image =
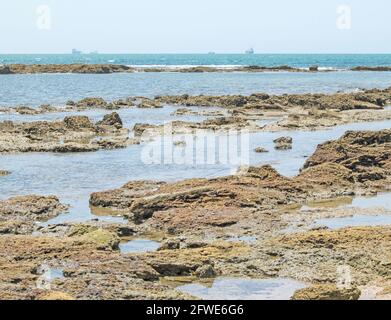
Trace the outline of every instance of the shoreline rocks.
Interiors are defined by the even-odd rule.
[[[122,128],[122,121],[116,112],[105,115],[103,119],[95,124],[91,122],[89,118],[85,116],[67,116],[61,121],[41,121],[21,123],[17,122],[7,121],[0,122],[0,153],[33,152],[55,152],[59,153],[70,152],[92,152],[101,149],[108,149],[123,148],[129,145],[138,143],[137,139],[130,139],[128,136],[129,130]]]
[[[36,222],[43,222],[67,212],[69,207],[60,203],[58,198],[54,196],[46,196],[31,195],[27,196],[19,196],[0,201],[0,234],[21,234],[33,232]]]
[[[361,292],[357,287],[349,288],[339,288],[334,284],[324,284],[312,286],[308,288],[301,289],[295,292],[291,300],[345,300],[343,301],[352,300],[357,300],[360,298]]]
[[[122,65],[108,64],[33,64],[29,65],[21,64],[10,64],[0,68],[0,74],[25,74],[48,73],[71,73],[90,74],[88,73],[97,74],[106,74],[122,72],[132,72],[135,70],[130,67]]]
[[[162,228],[191,228],[194,224],[224,227],[237,223],[241,212],[245,213],[249,210],[266,211],[277,206],[299,204],[305,199],[336,198],[340,189],[353,193],[360,189],[384,190],[390,181],[391,149],[390,129],[376,132],[359,131],[352,133],[348,132],[339,139],[319,146],[313,155],[308,159],[298,176],[291,178],[283,177],[270,166],[250,167],[243,174],[211,179],[191,179],[169,184],[160,182],[146,181],[130,182],[119,189],[91,194],[90,205],[123,210],[123,215],[137,223],[154,222]],[[290,137],[283,137],[284,144],[292,141]]]
[[[225,67],[196,66],[177,68],[173,68],[164,66],[158,67],[145,67],[129,66],[117,64],[76,64],[16,64],[0,65],[0,75],[19,74],[55,73],[99,74],[124,73],[143,72],[152,73],[166,72],[189,73],[198,73],[235,72],[300,72],[304,73],[309,72],[331,72],[331,69],[321,69],[317,66],[313,65],[306,68],[299,68],[285,65],[275,66],[247,65],[229,68]],[[344,71],[369,71],[384,72],[391,71],[391,67],[387,66],[358,66],[349,68]]]

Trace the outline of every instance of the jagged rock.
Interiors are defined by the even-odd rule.
[[[121,129],[123,126],[122,120],[117,112],[112,112],[114,113],[106,114],[101,121],[97,122],[97,125],[100,125],[113,126],[118,129]]]
[[[76,105],[79,108],[89,108],[93,107],[98,108],[104,108],[107,106],[107,102],[104,99],[95,97],[88,97],[90,98],[85,98],[77,102]]]
[[[83,129],[94,129],[94,125],[93,124],[87,116],[66,116],[63,121],[68,129],[76,130]]]

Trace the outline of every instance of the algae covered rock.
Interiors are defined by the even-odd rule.
[[[85,234],[81,237],[85,240],[93,242],[96,244],[98,250],[109,250],[118,249],[120,240],[119,239],[117,235],[113,233],[106,230],[100,229],[98,229]]]

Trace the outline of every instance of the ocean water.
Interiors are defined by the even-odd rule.
[[[199,73],[195,74],[177,73],[154,73],[86,74],[38,74],[16,75],[0,75],[0,108],[5,106],[24,105],[35,106],[47,103],[57,105],[63,105],[69,100],[78,100],[86,97],[95,96],[110,100],[132,96],[146,96],[187,94],[194,95],[202,94],[209,95],[238,94],[248,95],[257,92],[266,92],[270,94],[299,93],[330,93],[340,91],[354,91],[360,88],[385,88],[391,86],[391,72],[368,72],[336,71],[338,72],[314,73],[269,72],[265,73]]]
[[[0,55],[0,64],[20,63],[27,64],[44,64],[95,63],[107,63],[120,64],[134,66],[197,66],[201,65],[210,66],[234,66],[253,65],[268,66],[289,65],[294,67],[305,68],[312,65],[317,65],[320,67],[329,68],[344,69],[356,66],[391,66],[391,54],[255,54],[251,55],[245,54],[82,54],[78,55],[66,54],[20,54],[18,55]]]
[[[36,55],[0,55],[0,64],[18,63],[29,64],[109,63],[145,67],[163,66],[167,67],[210,66],[228,67],[248,65],[276,66],[285,65],[301,68],[307,68],[312,65],[317,65],[321,68],[335,71],[324,73],[300,73],[280,72],[250,73],[207,73],[195,74],[173,73],[140,73],[124,74],[44,74],[22,75],[0,75],[0,107],[20,104],[34,106],[42,104],[64,104],[68,99],[76,100],[91,96],[98,96],[110,100],[132,96],[141,96],[152,97],[158,95],[190,94],[194,95],[203,94],[217,95],[228,94],[242,94],[246,95],[256,92],[266,92],[272,94],[317,92],[328,93],[340,91],[352,91],[362,88],[383,88],[391,86],[391,72],[364,72],[340,71],[356,66],[391,66],[391,54],[358,55],[354,54],[256,54],[252,55],[240,54],[83,54],[79,55],[65,54],[50,55],[44,54]]]

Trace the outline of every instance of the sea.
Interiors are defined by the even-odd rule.
[[[273,94],[296,93],[319,93],[348,92],[368,88],[385,88],[391,86],[391,72],[363,72],[349,71],[350,68],[357,66],[391,66],[391,54],[30,54],[28,55],[0,55],[0,64],[20,63],[25,64],[59,64],[82,63],[90,64],[103,63],[117,64],[147,68],[158,67],[180,68],[194,66],[217,66],[221,68],[229,68],[248,65],[271,66],[287,65],[305,69],[313,65],[319,66],[320,70],[328,70],[329,72],[310,73],[306,72],[262,72],[258,73],[230,72],[188,74],[176,72],[167,72],[157,73],[151,72],[104,74],[46,74],[0,75],[0,107],[19,105],[37,106],[43,104],[63,105],[66,101],[96,96],[111,100],[133,96],[146,96],[186,94],[196,95],[203,94],[207,95],[238,94],[248,95],[258,91]]]

